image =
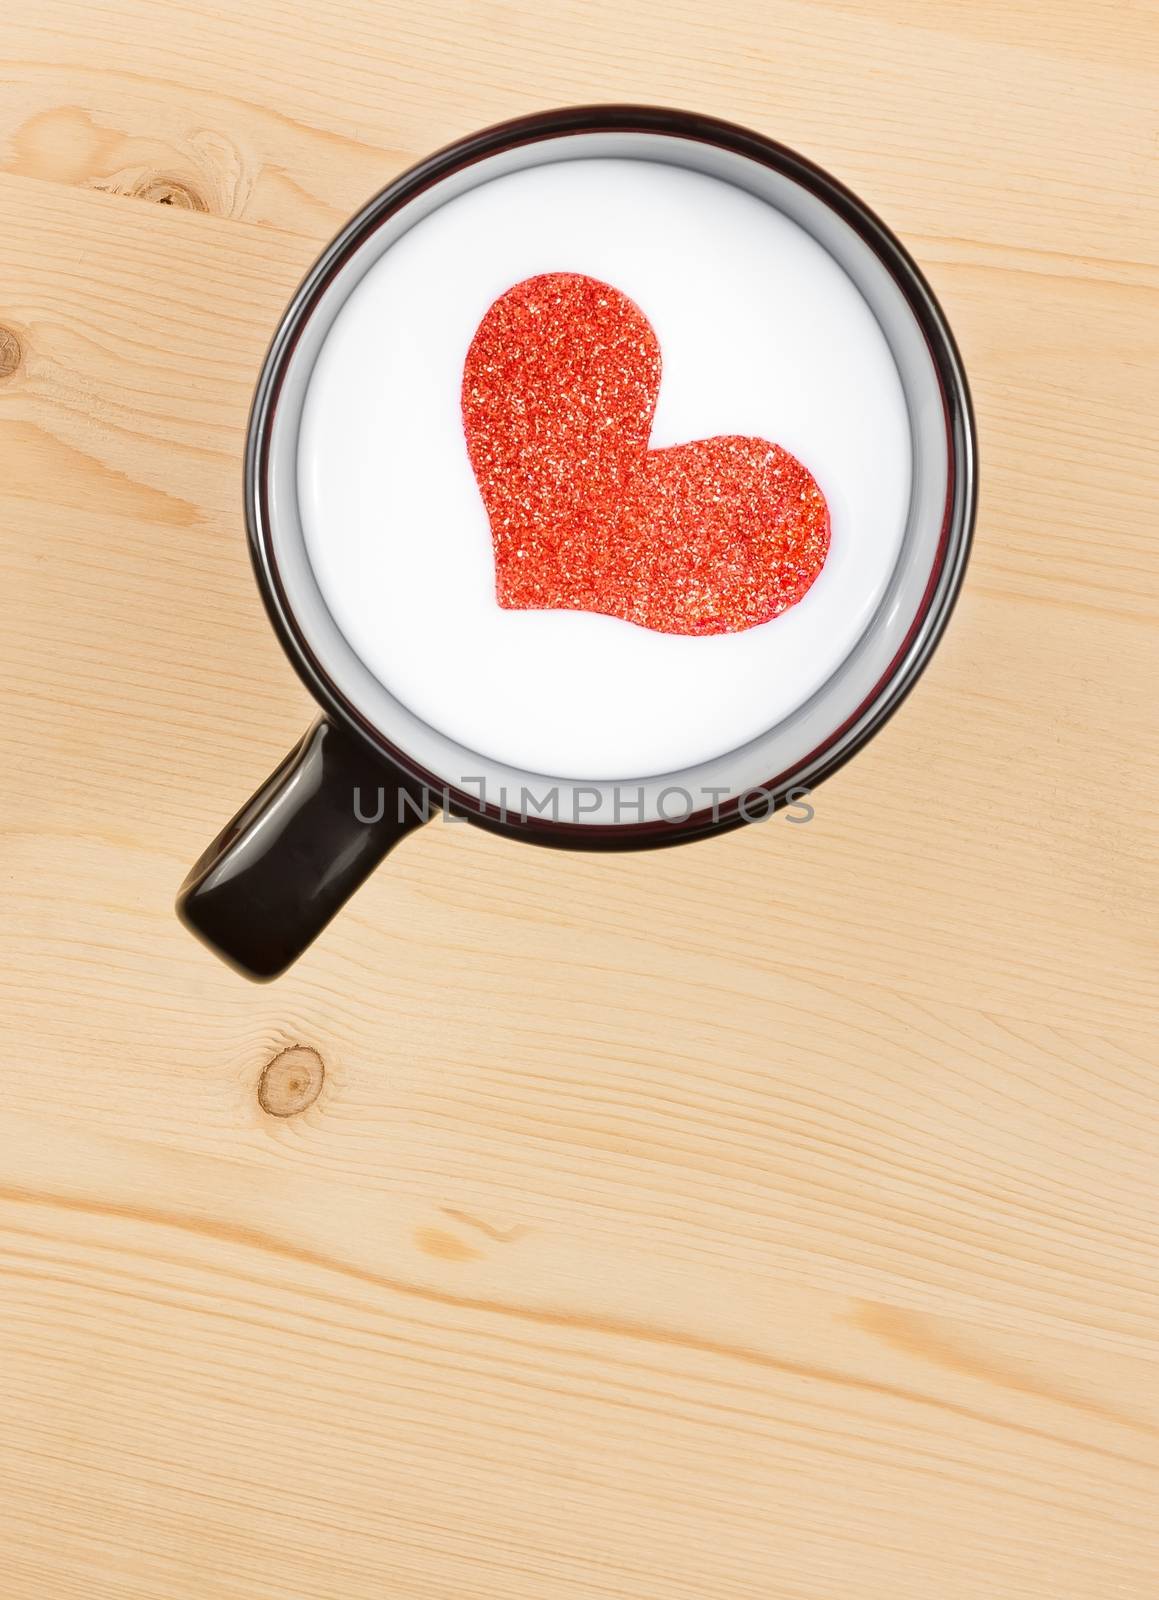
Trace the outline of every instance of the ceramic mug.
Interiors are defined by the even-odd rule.
[[[277,329],[260,377],[250,418],[245,464],[245,505],[251,556],[268,615],[293,665],[322,708],[315,725],[199,859],[179,892],[178,915],[195,934],[240,972],[259,981],[275,977],[294,961],[402,836],[438,811],[535,843],[582,849],[628,849],[680,843],[756,820],[831,774],[879,729],[914,685],[945,627],[962,581],[972,532],[976,495],[976,440],[967,385],[953,337],[926,282],[900,243],[857,197],[804,158],[756,133],[703,116],[662,109],[612,106],[559,110],[508,122],[459,141],[400,176],[362,210],[326,249],[297,291]],[[885,338],[904,398],[912,466],[896,558],[868,619],[841,658],[801,703],[732,748],[676,769],[626,778],[559,777],[486,754],[426,719],[378,678],[339,628],[316,580],[301,516],[298,448],[306,395],[320,350],[352,291],[406,232],[448,202],[493,179],[534,167],[586,159],[647,160],[721,179],[770,206],[813,237],[857,288]]]

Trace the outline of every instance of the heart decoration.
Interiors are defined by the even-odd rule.
[[[789,452],[761,437],[722,436],[650,451],[648,443],[661,377],[660,343],[636,303],[606,283],[573,273],[551,273],[521,281],[495,301],[480,323],[467,353],[462,384],[462,414],[468,453],[491,525],[498,603],[507,609],[579,609],[609,615],[667,634],[700,635],[737,632],[770,620],[803,598],[824,565],[830,539],[829,507],[809,471]]]

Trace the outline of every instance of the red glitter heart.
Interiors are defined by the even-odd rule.
[[[578,609],[611,615],[664,633],[691,635],[736,632],[770,620],[804,597],[828,555],[830,528],[826,499],[806,468],[783,448],[757,437],[723,436],[656,450],[647,447],[661,376],[660,346],[646,317],[629,298],[606,284],[578,274],[550,273],[520,282],[493,303],[475,333],[463,368],[462,411],[468,452],[490,521],[496,565],[496,599],[506,609]]]

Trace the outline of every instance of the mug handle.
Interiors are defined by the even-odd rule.
[[[381,757],[376,759],[335,723],[323,715],[194,864],[179,892],[176,912],[186,927],[238,972],[259,982],[280,975],[298,958],[401,837],[426,820],[429,808],[424,788]]]

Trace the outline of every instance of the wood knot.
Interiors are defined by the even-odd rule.
[[[303,1112],[316,1100],[323,1084],[325,1071],[321,1056],[313,1048],[295,1045],[280,1052],[264,1067],[258,1086],[258,1099],[262,1110],[271,1115],[283,1118]]]
[[[0,380],[6,379],[12,376],[20,366],[23,359],[23,350],[21,342],[17,334],[9,328],[0,326]]]
[[[130,191],[133,197],[153,203],[196,212],[207,213],[209,208],[205,200],[188,184],[174,178],[157,174],[146,174],[135,183]]]

